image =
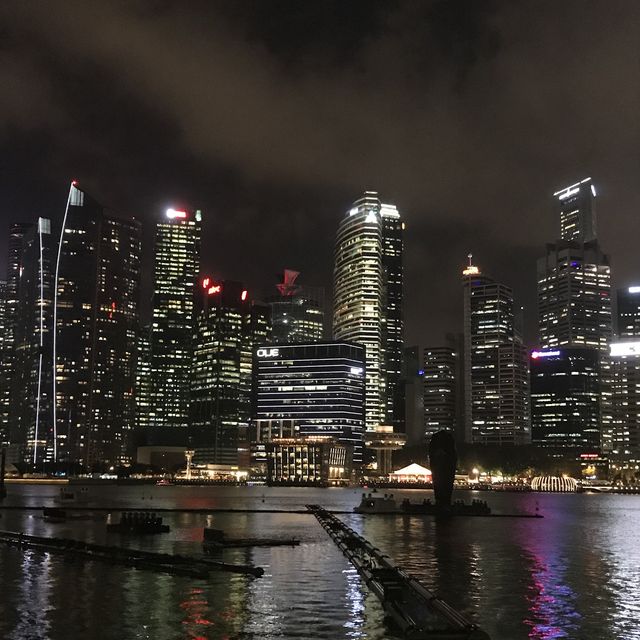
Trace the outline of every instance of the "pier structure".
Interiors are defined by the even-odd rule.
[[[486,633],[422,585],[419,581],[391,562],[388,557],[334,515],[318,505],[306,505],[310,512],[314,514],[321,525],[344,554],[354,566],[369,588],[380,601],[385,611],[404,637],[413,640],[491,640]]]

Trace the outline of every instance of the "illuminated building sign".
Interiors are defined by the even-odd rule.
[[[628,292],[632,294],[639,293],[640,293],[640,286],[632,286],[628,288]]]
[[[241,299],[242,301],[246,301],[248,295],[248,291],[247,290],[243,290],[241,294]]]
[[[351,367],[350,369],[350,373],[354,375],[362,375],[363,371],[363,368],[359,367]]]
[[[579,187],[577,188],[570,188],[566,191],[560,194],[558,197],[561,200],[565,199],[573,195],[574,195],[580,191]]]
[[[279,349],[277,348],[261,348],[257,350],[257,356],[266,358],[267,357],[278,357],[279,355]]]
[[[557,357],[561,355],[561,353],[558,349],[554,351],[533,351],[531,354],[531,358],[536,359],[540,358],[553,357]]]
[[[611,356],[640,356],[640,341],[633,342],[626,342],[610,343],[610,352]]]
[[[206,289],[209,287],[210,282],[210,278],[205,278],[202,283],[203,288]]]
[[[210,295],[220,293],[222,289],[222,286],[220,285],[212,285],[208,290],[208,294]]]
[[[463,270],[463,275],[467,276],[470,275],[478,275],[479,273],[479,268],[476,266],[469,265],[471,266],[469,266]]]
[[[184,219],[188,216],[186,211],[176,210],[172,208],[170,208],[166,210],[166,216],[171,219]]]

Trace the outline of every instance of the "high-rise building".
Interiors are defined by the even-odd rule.
[[[384,372],[386,376],[386,423],[393,426],[395,431],[404,432],[406,427],[404,418],[405,414],[403,386],[402,382],[404,343],[403,288],[403,245],[404,225],[395,206],[381,203],[380,208],[382,227],[382,265],[384,274],[385,294],[384,310],[385,320],[383,337],[384,349]]]
[[[470,262],[463,272],[464,307],[465,407],[465,440],[469,442],[498,445],[505,444],[524,444],[530,441],[528,372],[527,353],[517,328],[513,295],[510,288],[480,273],[479,268],[472,264],[469,255]]]
[[[14,365],[11,383],[9,423],[10,439],[13,459],[27,464],[28,468],[42,469],[44,464],[52,462],[54,457],[53,402],[53,272],[56,250],[56,241],[51,232],[50,219],[39,218],[36,225],[27,231],[22,240],[22,252],[14,337]]]
[[[579,182],[556,192],[554,196],[560,215],[559,223],[560,239],[546,246],[546,255],[538,260],[538,313],[540,354],[559,352],[559,356],[543,356],[531,360],[532,372],[536,371],[536,379],[532,378],[532,391],[536,386],[532,420],[536,423],[536,441],[540,444],[569,448],[580,448],[590,454],[608,446],[611,420],[611,370],[608,351],[612,333],[611,270],[609,257],[601,251],[596,234],[596,191],[589,177]],[[573,418],[580,414],[583,423],[578,426]],[[567,412],[566,407],[576,406],[574,414]],[[564,375],[573,376],[571,383],[562,379]],[[544,429],[541,423],[554,426],[552,430]]]
[[[15,223],[10,225],[9,232],[6,276],[4,328],[2,360],[0,364],[0,441],[8,442],[9,436],[9,421],[11,384],[14,374],[15,355],[14,350],[14,340],[17,318],[18,291],[22,261],[23,239],[26,233],[33,227],[33,223]]]
[[[617,335],[620,340],[625,340],[631,338],[640,338],[640,286],[632,286],[624,288],[617,289]]]
[[[255,351],[254,404],[253,418],[256,429],[254,449],[254,458],[259,463],[264,461],[265,444],[274,438],[309,437],[329,437],[350,446],[354,463],[362,462],[364,421],[365,377],[365,351],[363,346],[343,341],[295,344],[276,343],[266,346],[258,346]]]
[[[151,333],[151,359],[152,393],[151,412],[146,422],[152,427],[187,428],[189,423],[190,380],[193,349],[194,319],[194,301],[200,262],[201,212],[169,209],[164,218],[156,227],[153,311]]]
[[[206,277],[202,283],[202,302],[197,317],[191,381],[190,417],[192,445],[196,448],[195,462],[247,466],[249,453],[248,430],[251,413],[251,398],[254,348],[258,344],[264,344],[270,339],[270,312],[269,307],[252,303],[247,290],[239,283],[230,281],[216,282]]]
[[[298,285],[296,281],[300,273],[292,270],[285,269],[282,282],[277,285],[280,296],[270,297],[267,301],[271,308],[271,312],[274,342],[283,343],[292,343],[322,340],[324,333],[324,290],[320,288],[314,288]]]
[[[560,230],[560,238],[565,241],[588,242],[596,238],[596,207],[595,203],[596,191],[591,178],[586,178],[577,183],[561,189],[554,193],[559,214]]]
[[[560,241],[547,245],[546,256],[538,261],[538,305],[540,346],[544,349],[553,349],[565,346],[585,346],[597,348],[606,354],[612,331],[611,302],[611,270],[608,256],[601,252],[596,239],[588,242]]]
[[[602,446],[614,461],[623,469],[630,468],[635,472],[640,461],[640,341],[636,335],[636,340],[629,340],[612,342],[610,346],[611,388],[611,422],[603,435],[606,439]]]
[[[138,332],[137,349],[137,357],[136,380],[135,395],[136,417],[135,424],[137,428],[144,429],[150,426],[149,422],[152,411],[152,383],[151,360],[151,328],[148,324],[141,327]]]
[[[401,382],[404,399],[404,433],[406,437],[406,443],[410,446],[424,444],[424,397],[423,372],[419,346],[404,347],[403,362],[403,370]]]
[[[463,343],[464,339],[462,335],[447,334],[446,346],[426,347],[423,352],[424,420],[423,431],[427,437],[440,430],[446,429],[455,433],[456,440],[464,441]]]
[[[140,275],[140,225],[135,221],[124,221],[104,214],[103,207],[73,182],[71,186],[60,235],[55,270],[53,355],[55,376],[54,381],[54,459],[86,465],[96,464],[113,465],[128,459],[127,451],[128,437],[134,422],[135,351]]]
[[[8,429],[9,397],[9,393],[8,378],[7,380],[1,364],[0,367],[0,375],[2,379],[0,381],[0,447],[6,446],[9,442]],[[6,304],[7,284],[6,280],[0,280],[0,361],[4,362],[6,345],[6,339],[5,335],[6,329]],[[7,398],[4,397],[4,388],[6,384]]]
[[[398,399],[397,392],[402,369],[402,269],[402,224],[395,206],[382,204],[376,192],[365,192],[364,196],[356,201],[339,224],[335,248],[333,331],[335,340],[344,340],[362,344],[366,350],[366,427],[372,429],[393,419],[392,413]],[[387,384],[387,369],[391,372],[391,386]]]
[[[532,351],[530,360],[531,374],[532,440],[534,444],[549,447],[574,449],[578,453],[592,453],[600,450],[600,355],[597,349],[585,347],[561,347],[563,348]]]

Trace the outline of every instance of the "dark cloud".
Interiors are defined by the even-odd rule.
[[[402,209],[407,221],[407,317],[410,341],[435,341],[460,319],[458,271],[470,249],[482,266],[513,286],[527,306],[529,335],[534,335],[535,258],[556,233],[550,194],[565,182],[591,174],[600,188],[599,223],[603,247],[613,254],[616,277],[621,284],[640,274],[632,233],[637,233],[639,149],[640,5],[624,1],[506,2],[246,2],[80,1],[53,2],[9,0],[1,5],[0,79],[5,94],[0,102],[0,131],[3,147],[1,194],[5,220],[57,213],[67,180],[75,176],[103,202],[149,221],[173,198],[205,210],[205,265],[216,274],[243,279],[264,288],[284,265],[301,269],[308,284],[330,284],[333,239],[338,218],[362,189],[376,189]]]

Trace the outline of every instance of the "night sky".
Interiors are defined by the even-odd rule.
[[[556,189],[591,175],[598,190],[598,227],[603,249],[612,255],[615,286],[640,282],[640,3],[630,0],[505,2],[293,0],[284,1],[4,0],[0,5],[0,212],[2,228],[15,221],[62,216],[70,179],[116,212],[145,220],[146,264],[151,264],[154,222],[171,204],[203,209],[203,266],[213,276],[245,281],[256,293],[270,291],[284,266],[302,271],[301,283],[326,286],[330,302],[333,244],[338,220],[364,189],[378,190],[383,200],[397,204],[407,224],[405,254],[407,343],[438,344],[447,330],[462,328],[460,271],[470,250],[481,268],[513,287],[526,308],[525,325],[528,340],[535,339],[535,260],[559,233],[551,196]],[[0,236],[0,260],[5,263],[7,238]]]

